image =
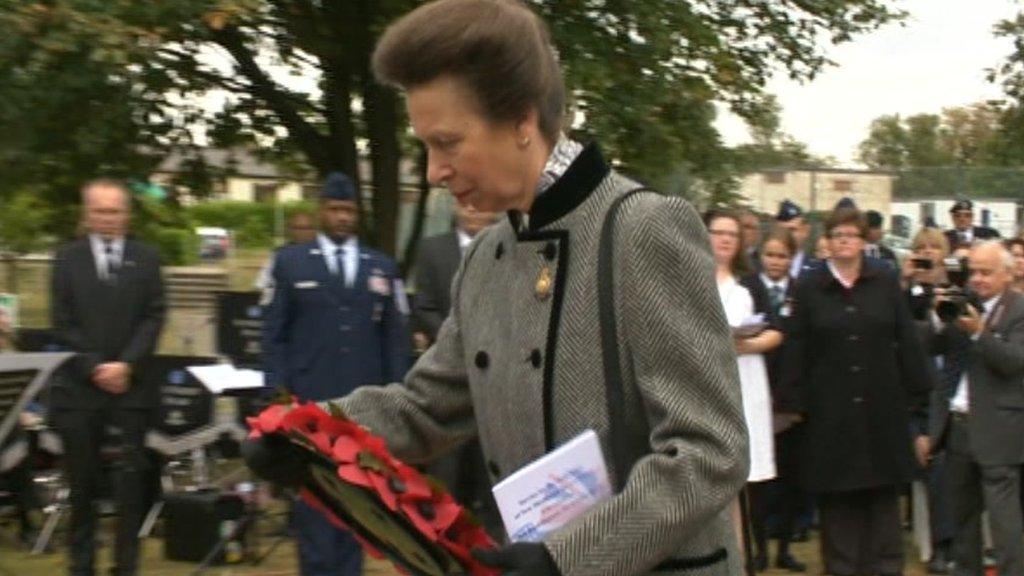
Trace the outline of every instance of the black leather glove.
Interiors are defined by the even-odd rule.
[[[242,445],[241,452],[246,464],[258,477],[284,487],[298,487],[303,483],[307,475],[307,468],[305,451],[282,436],[276,435],[266,435],[259,438],[245,440]]]
[[[473,556],[481,563],[489,567],[500,569],[500,573],[504,576],[562,576],[546,547],[541,543],[519,542],[498,549],[488,550],[477,549],[472,551]]]

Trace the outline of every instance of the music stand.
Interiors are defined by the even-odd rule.
[[[147,433],[146,446],[165,458],[171,459],[191,455],[193,489],[209,488],[211,481],[205,450],[226,437],[240,443],[247,435],[246,429],[232,420],[218,420],[215,408],[216,398],[185,368],[218,363],[213,357],[175,356],[155,356],[148,365],[144,377],[160,390],[160,404],[157,424]],[[153,503],[140,529],[139,537],[147,537],[163,509],[163,499]],[[173,488],[173,483],[169,481],[164,482],[166,489]]]
[[[216,349],[219,354],[230,359],[235,366],[241,368],[262,369],[262,344],[263,308],[260,304],[260,292],[241,292],[223,291],[216,293],[217,322],[216,327]]]

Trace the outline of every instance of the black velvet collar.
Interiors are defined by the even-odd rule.
[[[611,171],[596,143],[587,145],[562,176],[547,190],[536,199],[529,213],[529,231],[535,231],[565,216],[585,201]],[[509,211],[508,216],[514,229],[518,231],[522,215],[517,211]]]

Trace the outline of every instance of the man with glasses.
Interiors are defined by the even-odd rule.
[[[952,251],[961,246],[969,246],[977,240],[999,238],[1000,234],[992,228],[984,226],[974,226],[974,220],[973,203],[967,199],[961,199],[956,201],[950,210],[950,214],[954,225],[953,229],[946,231],[946,235]]]

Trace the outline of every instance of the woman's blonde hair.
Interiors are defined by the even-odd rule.
[[[937,228],[927,227],[917,232],[912,241],[912,249],[915,251],[922,249],[927,245],[934,245],[939,247],[942,253],[943,258],[947,257],[950,252],[950,248],[948,240],[943,232]]]

